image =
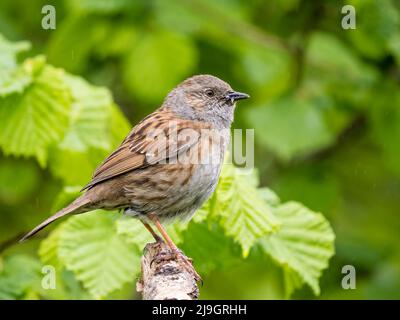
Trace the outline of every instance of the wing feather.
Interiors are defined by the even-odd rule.
[[[172,158],[176,158],[179,154],[185,152],[199,141],[200,135],[200,130],[206,126],[198,121],[187,120],[176,118],[172,112],[167,112],[164,110],[155,112],[146,118],[136,126],[132,130],[118,148],[106,158],[100,166],[95,171],[92,179],[82,190],[89,189],[99,183],[130,171],[146,167]],[[191,133],[183,135],[179,134],[188,128]]]

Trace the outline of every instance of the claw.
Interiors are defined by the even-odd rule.
[[[176,259],[175,255],[171,252],[167,253],[159,253],[153,257],[152,261],[150,263],[150,268],[151,268],[154,262],[160,260],[171,260]]]
[[[184,255],[181,251],[177,251],[176,253],[175,251],[176,257],[176,258],[181,260],[182,261],[183,261],[187,271],[192,275],[196,282],[202,281],[201,282],[203,285],[203,281],[201,277],[196,271],[193,266],[192,263],[193,260]]]

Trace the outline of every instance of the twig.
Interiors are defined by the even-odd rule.
[[[198,298],[199,292],[197,284],[192,274],[185,267],[184,263],[177,259],[172,254],[168,246],[164,243],[149,243],[145,247],[141,263],[142,273],[142,277],[137,283],[137,291],[142,294],[143,300],[194,300]]]

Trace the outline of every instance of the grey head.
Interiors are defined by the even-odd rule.
[[[229,84],[214,76],[210,75],[196,75],[185,80],[169,93],[164,102],[163,106],[172,110],[180,117],[193,120],[204,121],[212,123],[218,128],[229,128],[233,120],[234,112],[236,101],[249,98],[248,94],[234,91]]]

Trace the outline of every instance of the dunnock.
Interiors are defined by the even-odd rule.
[[[175,245],[159,222],[176,217],[189,218],[204,203],[214,190],[218,181],[226,149],[230,136],[230,127],[233,120],[235,104],[237,100],[249,98],[247,94],[236,92],[225,82],[211,75],[197,75],[185,80],[169,93],[160,108],[146,117],[134,127],[122,143],[95,171],[91,181],[82,189],[87,191],[66,207],[43,222],[26,235],[21,240],[27,239],[52,222],[65,215],[82,213],[97,209],[104,209],[108,210],[123,209],[124,213],[139,218],[157,241],[162,240],[148,223],[152,221],[171,249],[190,266],[198,281],[199,277],[192,266]]]

